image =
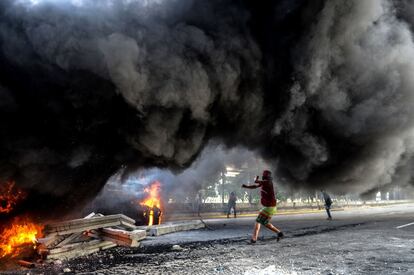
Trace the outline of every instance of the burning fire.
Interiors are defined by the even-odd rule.
[[[161,222],[161,197],[160,195],[161,183],[157,181],[155,181],[148,187],[144,189],[144,192],[147,193],[147,197],[142,201],[141,200],[140,205],[148,207],[149,210],[148,225],[153,225],[154,223],[154,211],[157,207],[159,212],[158,224],[162,223]]]
[[[0,184],[0,214],[6,214],[10,213],[17,204],[19,202],[25,198],[26,194],[21,190],[15,187],[15,182],[8,182],[4,184]]]
[[[6,256],[15,257],[19,255],[24,246],[30,245],[34,247],[36,246],[36,237],[42,237],[43,226],[35,224],[26,218],[15,218],[11,224],[3,229],[0,236],[0,259]]]

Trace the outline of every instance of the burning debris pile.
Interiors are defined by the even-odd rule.
[[[87,255],[98,251],[114,247],[118,245],[132,247],[137,247],[140,241],[146,237],[146,231],[137,229],[135,225],[135,220],[121,214],[105,216],[100,214],[93,213],[82,219],[73,220],[49,224],[45,228],[45,237],[37,240],[39,244],[37,248],[38,253],[44,260],[67,259]]]
[[[136,221],[122,214],[110,215],[106,215],[92,213],[84,218],[59,222],[51,223],[44,226],[36,224],[27,219],[17,219],[1,232],[0,243],[0,269],[2,262],[13,260],[22,266],[31,268],[39,265],[57,260],[65,260],[88,255],[103,250],[109,249],[117,246],[132,247],[139,247],[141,241],[148,236],[158,236],[175,232],[205,228],[205,224],[200,221],[187,221],[149,226],[134,226]]]
[[[135,225],[135,220],[120,214],[107,216],[93,213],[82,219],[73,220],[62,222],[52,223],[45,225],[36,222],[27,214],[19,215],[15,214],[16,210],[26,198],[26,192],[16,186],[14,182],[10,182],[0,185],[0,263],[15,260],[25,267],[33,267],[34,264],[57,259],[67,259],[89,254],[104,249],[110,248],[119,245],[134,247],[139,246],[139,241],[146,237],[146,230],[139,230]]]
[[[4,259],[10,259],[24,257],[33,257],[35,250],[37,247],[37,238],[42,237],[43,225],[33,221],[28,215],[14,216],[12,219],[7,216],[13,214],[20,203],[25,200],[27,193],[21,189],[17,187],[13,181],[0,184],[0,258],[0,262]]]
[[[0,240],[0,262],[15,259],[22,265],[26,267],[33,267],[34,265],[58,259],[61,260],[87,255],[102,250],[108,249],[118,245],[122,246],[135,247],[139,246],[139,242],[146,237],[146,231],[139,229],[135,226],[135,220],[121,214],[106,216],[99,214],[92,213],[85,218],[61,222],[53,223],[44,226],[36,224],[27,219],[14,219],[12,223],[1,231]]]
[[[32,254],[37,247],[37,238],[42,237],[43,226],[34,223],[28,218],[14,218],[10,224],[5,226],[0,232],[0,260],[3,258],[15,258],[23,255],[26,256],[33,256],[29,254]]]
[[[196,223],[166,224],[160,227],[162,211],[161,183],[157,181],[150,181],[147,186],[135,194],[133,205],[134,213],[138,218],[141,213],[144,218],[144,227],[136,226],[137,221],[122,214],[105,215],[92,213],[83,218],[79,219],[49,223],[44,225],[36,222],[27,213],[19,217],[15,212],[26,199],[26,194],[25,190],[18,188],[13,182],[2,184],[0,196],[1,207],[0,218],[1,222],[0,229],[0,268],[3,262],[14,261],[25,267],[32,267],[45,262],[68,259],[87,255],[117,246],[138,247],[140,243],[148,234],[156,236],[178,231],[204,228],[204,224]],[[141,197],[137,203],[137,193]],[[137,210],[137,205],[143,211]],[[12,214],[16,217],[8,217]],[[120,193],[125,195],[125,191]]]

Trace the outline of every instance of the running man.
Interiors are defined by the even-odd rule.
[[[262,180],[259,180],[259,177],[257,176],[254,185],[247,185],[243,184],[241,187],[251,189],[261,188],[261,203],[263,207],[260,211],[256,221],[253,233],[251,240],[251,243],[256,243],[260,229],[261,225],[263,225],[267,228],[276,233],[277,233],[277,241],[284,237],[284,234],[276,227],[270,223],[271,217],[275,214],[276,210],[276,201],[275,194],[272,181],[271,172],[265,169],[263,172]]]

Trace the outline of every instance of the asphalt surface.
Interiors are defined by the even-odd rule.
[[[285,232],[286,237],[278,243],[273,233],[262,227],[259,241],[254,245],[248,243],[254,222],[254,218],[222,219],[206,220],[209,229],[175,233],[158,237],[151,237],[142,242],[142,247],[133,249],[116,248],[85,257],[29,271],[33,273],[54,274],[64,271],[80,274],[414,274],[414,204],[407,204],[382,207],[343,210],[333,212],[333,221],[327,221],[325,213],[304,214],[275,216],[271,222]],[[26,270],[20,274],[27,274]]]
[[[375,227],[379,230],[385,230],[409,223],[414,222],[414,204],[406,204],[402,205],[398,205],[378,207],[358,208],[330,212],[334,218],[331,222],[327,220],[326,211],[321,211],[318,213],[310,213],[290,215],[277,215],[273,217],[271,223],[283,231],[287,236],[287,238],[318,234],[328,231],[344,230],[356,227],[360,229]],[[240,217],[242,218],[218,219],[209,219],[203,220],[210,230],[202,230],[186,232],[182,232],[156,237],[150,237],[141,244],[144,246],[150,246],[164,244],[177,244],[190,242],[209,241],[215,241],[229,239],[233,240],[238,239],[246,239],[250,238],[255,220],[255,217]],[[269,230],[262,228],[259,236],[267,238],[275,235]],[[402,230],[414,233],[414,225],[405,228]]]

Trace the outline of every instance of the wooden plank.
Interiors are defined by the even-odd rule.
[[[144,230],[140,230],[128,231],[116,229],[109,228],[105,228],[101,230],[103,231],[103,232],[111,235],[115,235],[119,236],[124,237],[134,238],[138,240],[141,240],[146,238],[146,231]]]
[[[75,243],[73,244],[68,244],[62,247],[50,249],[49,252],[49,254],[55,254],[69,251],[77,249],[80,250],[86,249],[98,244],[102,242],[101,240],[92,240],[88,242]]]
[[[50,248],[55,246],[59,243],[65,239],[65,237],[64,236],[60,236],[55,233],[45,236],[47,237],[37,239],[37,243],[42,245],[47,248]]]
[[[119,245],[133,247],[138,247],[139,245],[139,241],[145,239],[146,237],[146,231],[142,230],[127,231],[123,230],[109,228],[105,228],[99,231],[99,235],[105,240],[111,241],[118,244]]]
[[[122,214],[115,214],[117,215],[99,216],[95,216],[91,218],[83,219],[85,218],[71,220],[67,221],[58,222],[47,225],[47,227],[52,228],[71,225],[72,226],[82,225],[89,224],[92,222],[104,222],[110,220],[118,220],[133,224],[135,223],[135,220],[126,216]]]
[[[140,243],[139,241],[132,239],[125,239],[117,238],[112,236],[108,236],[104,235],[106,236],[102,236],[102,239],[106,241],[109,241],[116,244],[120,246],[131,247],[139,247]]]
[[[87,242],[83,242],[71,244],[68,244],[62,247],[51,249],[49,250],[49,254],[51,255],[65,252],[75,250],[85,250],[92,249],[97,247],[101,247],[103,243],[107,245],[111,244],[107,241],[95,239]]]
[[[49,233],[46,237],[38,239],[37,243],[42,245],[47,248],[52,248],[58,246],[62,246],[66,244],[75,240],[83,234],[81,233],[75,233],[68,236],[59,235],[56,233]],[[88,219],[97,216],[104,216],[101,214],[97,214],[93,212],[83,218],[84,219]]]
[[[135,222],[131,224],[130,222],[121,221],[121,227],[124,227],[132,230],[136,230],[137,228],[134,223],[136,222],[134,221]]]
[[[123,225],[130,228],[134,228],[135,221],[127,216],[120,214],[115,215],[103,216],[95,216],[91,218],[85,219],[79,219],[61,222],[53,223],[45,226],[45,234],[55,233],[58,235],[65,235],[75,233],[79,233],[83,231],[115,226]]]
[[[84,217],[84,219],[88,218],[97,217],[103,217],[104,215],[100,213],[95,213],[93,212],[88,215],[89,216]]]
[[[47,237],[39,240],[40,245],[39,247],[43,252],[47,252],[46,260],[63,259],[68,259],[91,254],[101,250],[111,248],[117,246],[118,244],[128,246],[139,246],[139,241],[146,237],[146,232],[138,231],[134,231],[136,228],[134,220],[122,214],[105,216],[101,214],[91,213],[84,218],[67,221],[53,223],[46,226],[44,231]],[[110,228],[117,226],[123,229],[119,230]],[[103,228],[106,228],[104,233]]]
[[[104,250],[112,248],[117,246],[118,245],[112,242],[109,243],[105,245],[102,245],[100,248],[100,250]]]
[[[56,234],[61,235],[66,235],[74,233],[77,233],[90,230],[97,229],[105,227],[108,227],[120,225],[120,221],[118,220],[112,220],[114,221],[100,222],[87,224],[79,226],[69,226],[59,227],[54,229]]]
[[[93,230],[86,232],[87,236],[92,238],[101,239],[115,243],[122,246],[133,247],[139,247],[139,241],[146,238],[146,231],[141,230],[129,231],[119,229],[109,228],[105,228],[98,230]]]
[[[35,267],[35,263],[23,260],[18,260],[18,264],[24,267],[29,268],[33,268]]]
[[[101,237],[97,231],[98,230],[89,230],[91,231],[84,232],[86,236],[97,239],[101,239]]]
[[[117,244],[107,241],[100,241],[100,242],[85,248],[81,249],[74,249],[66,251],[58,252],[60,253],[49,254],[47,257],[47,261],[50,261],[58,259],[61,260],[69,259],[84,256],[89,255],[99,251],[111,248],[117,246]]]
[[[117,229],[109,228],[104,228],[100,231],[105,234],[117,236],[125,238],[135,238],[141,240],[145,238],[146,236],[146,231],[144,230],[139,230],[129,231]]]
[[[80,237],[83,236],[83,232],[81,233],[74,233],[70,235],[63,240],[59,243],[56,245],[54,246],[57,247],[61,247],[74,241]]]
[[[96,214],[93,212],[83,218],[84,219],[86,219],[94,217]]]

